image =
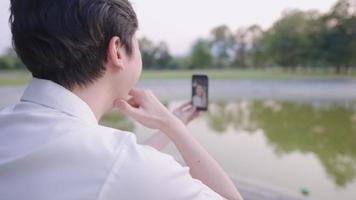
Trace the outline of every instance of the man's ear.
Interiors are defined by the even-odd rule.
[[[112,37],[109,43],[107,51],[107,62],[108,66],[111,66],[115,68],[115,69],[119,69],[121,70],[125,69],[125,65],[124,64],[123,59],[125,55],[125,51],[123,46],[119,37],[115,36],[113,37]]]

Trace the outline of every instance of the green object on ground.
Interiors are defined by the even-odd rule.
[[[300,190],[301,193],[306,196],[310,194],[310,190],[308,188],[304,187],[303,186]]]

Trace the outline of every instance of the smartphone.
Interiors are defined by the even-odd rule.
[[[191,98],[192,104],[195,108],[196,107],[197,110],[202,111],[206,111],[208,110],[209,98],[208,89],[209,79],[207,75],[197,75],[197,74],[192,76],[192,100]]]

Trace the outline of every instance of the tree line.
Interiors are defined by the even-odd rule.
[[[170,51],[168,45],[163,41],[156,44],[148,38],[142,38],[139,40],[142,57],[145,69],[219,69],[236,68],[245,69],[249,68],[258,69],[263,69],[277,66],[289,70],[305,69],[306,70],[331,70],[337,73],[349,72],[356,70],[356,34],[356,0],[338,0],[328,13],[321,13],[315,10],[304,11],[300,10],[286,10],[278,20],[269,28],[265,30],[258,25],[253,25],[249,27],[243,27],[233,32],[228,26],[224,25],[213,28],[210,32],[209,36],[205,38],[199,38],[193,43],[189,52],[184,56],[173,56]],[[13,52],[10,51],[0,58],[0,69],[24,68],[18,60]]]
[[[140,39],[140,44],[144,62],[147,69],[159,69],[163,68],[176,69],[194,69],[255,68],[264,68],[278,66],[290,70],[302,69],[315,70],[321,69],[330,70],[339,73],[355,70],[356,62],[356,0],[340,0],[326,13],[321,13],[315,10],[306,11],[296,10],[288,10],[283,13],[282,17],[275,22],[270,28],[264,30],[256,24],[246,28],[240,28],[236,31],[232,31],[228,26],[224,25],[219,26],[211,30],[209,37],[197,39],[192,46],[188,55],[181,57],[173,57],[170,53],[166,44],[162,42],[156,45],[147,38]]]

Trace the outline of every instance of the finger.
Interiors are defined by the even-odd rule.
[[[198,118],[200,114],[198,113],[195,114],[191,116],[187,119],[187,124],[191,123],[192,121]]]
[[[191,103],[192,102],[188,102],[186,103],[185,103],[177,108],[176,107],[175,111],[184,112],[188,111],[189,110],[193,107]]]
[[[195,111],[190,115],[187,117],[187,122],[189,123],[200,116],[200,112],[196,110],[197,111]]]
[[[136,117],[135,116],[138,112],[136,108],[132,107],[127,101],[119,99],[114,102],[114,106],[120,111],[125,114],[132,117]]]
[[[187,113],[189,115],[195,111],[197,109],[195,107],[191,105],[192,106],[187,107],[183,110],[182,111],[183,113]]]
[[[192,116],[193,116],[193,119],[199,117],[201,113],[200,111],[195,111]]]
[[[132,107],[137,108],[139,107],[139,103],[136,102],[134,98],[130,98],[127,102],[128,102],[128,105],[129,103]]]
[[[149,116],[143,112],[142,111],[141,109],[132,107],[129,103],[124,100],[118,100],[114,102],[115,107],[119,109],[118,110],[129,117],[130,117],[134,120],[142,124],[149,118],[151,117]]]
[[[187,125],[188,124],[193,120],[199,116],[199,111],[197,111],[195,107],[192,107],[188,110],[190,111],[180,112],[176,112],[175,115],[180,119]]]
[[[188,106],[191,106],[191,102],[189,102],[191,101],[187,102],[178,107],[177,109],[181,110],[182,109],[183,109]]]
[[[132,88],[129,92],[128,94],[135,98],[136,97],[142,97],[144,94],[144,90],[137,88]]]
[[[184,112],[191,111],[195,108],[194,106],[190,104],[191,105],[186,106],[182,111]]]

